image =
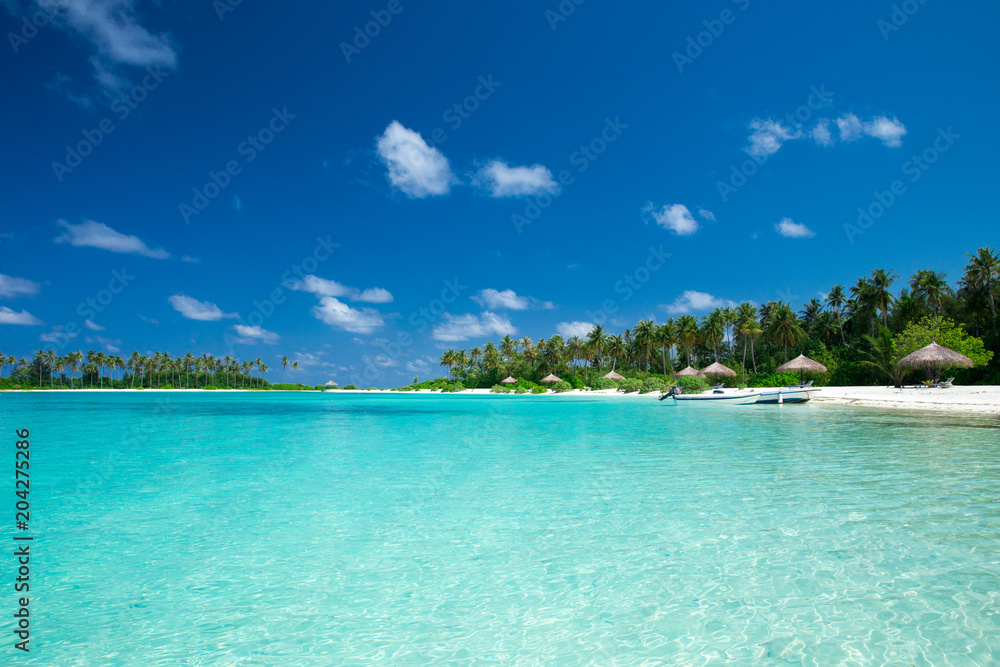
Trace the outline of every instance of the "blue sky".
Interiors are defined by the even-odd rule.
[[[577,332],[598,321],[615,330],[733,301],[791,300],[794,306],[879,267],[904,275],[931,267],[959,280],[966,253],[997,241],[994,200],[998,130],[998,6],[972,3],[854,1],[804,5],[722,0],[677,8],[658,3],[556,2],[458,3],[385,2],[309,3],[288,7],[220,0],[212,3],[70,0],[29,4],[8,0],[0,19],[3,78],[0,255],[0,350],[22,357],[41,347],[262,357],[274,370],[282,354],[300,360],[302,380],[387,386],[440,373],[436,361],[445,347],[470,347],[505,334],[538,338]]]

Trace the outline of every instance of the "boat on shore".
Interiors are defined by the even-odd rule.
[[[792,387],[773,390],[740,390],[729,392],[718,390],[709,393],[689,394],[669,394],[662,396],[661,401],[671,397],[675,402],[682,402],[692,404],[743,405],[759,405],[793,403],[801,403],[809,401],[817,389],[797,388]]]

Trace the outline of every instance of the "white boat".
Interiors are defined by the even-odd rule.
[[[810,401],[812,393],[817,393],[818,389],[787,388],[774,391],[770,391],[762,392],[758,398],[757,404],[768,404],[799,403]]]
[[[756,403],[763,392],[750,390],[752,391],[718,392],[691,394],[681,394],[672,396],[674,401],[698,404],[699,403],[709,403],[721,405],[751,405]]]
[[[719,390],[708,393],[672,395],[673,400],[699,404],[740,405],[799,403],[809,401],[817,389],[786,388],[775,390],[741,390],[730,392]]]

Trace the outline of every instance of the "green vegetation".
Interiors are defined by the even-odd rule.
[[[259,359],[242,361],[229,356],[219,359],[211,355],[196,357],[190,353],[175,358],[168,353],[157,353],[149,357],[134,351],[129,357],[95,351],[73,351],[61,356],[50,350],[38,349],[31,359],[0,355],[0,389],[144,389],[240,389],[267,390],[276,388],[265,377],[270,368]],[[297,384],[282,384],[281,389],[313,388]],[[289,361],[285,356],[282,361],[282,374]],[[293,374],[299,367],[297,361],[291,364]],[[8,371],[8,377],[3,377],[4,371]]]
[[[904,286],[892,270],[876,269],[847,288],[834,284],[823,300],[811,299],[797,313],[790,304],[779,301],[716,309],[700,319],[688,314],[658,323],[646,319],[617,335],[598,325],[584,338],[514,339],[509,336],[466,350],[446,350],[439,363],[449,371],[445,383],[460,382],[466,387],[491,388],[509,375],[522,379],[512,388],[517,394],[533,390],[522,382],[534,383],[552,372],[574,388],[617,388],[629,392],[659,386],[647,378],[658,377],[662,387],[673,386],[672,374],[687,364],[700,369],[717,360],[735,370],[738,376],[724,379],[726,386],[779,386],[798,383],[799,374],[777,374],[778,366],[802,352],[827,367],[827,374],[804,375],[818,385],[874,385],[901,381],[906,374],[895,366],[900,358],[933,340],[973,359],[975,368],[950,370],[961,384],[1000,383],[1000,337],[997,333],[996,301],[1000,290],[1000,256],[987,246],[970,255],[963,278],[952,288],[943,274],[929,270],[916,271]],[[694,377],[677,381],[687,393],[706,383]],[[600,377],[614,369],[627,379],[616,383]]]

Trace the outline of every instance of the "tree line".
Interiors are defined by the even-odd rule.
[[[832,384],[874,384],[895,377],[890,369],[899,358],[899,341],[908,328],[920,326],[957,331],[983,341],[987,350],[998,350],[996,302],[1000,272],[1000,257],[987,246],[970,256],[964,274],[953,289],[944,273],[927,270],[916,271],[903,285],[893,270],[877,269],[848,287],[834,284],[823,299],[812,298],[797,311],[784,301],[771,301],[760,306],[747,301],[735,307],[716,308],[701,318],[686,314],[663,322],[644,320],[616,335],[598,324],[584,337],[574,336],[567,339],[557,335],[536,342],[527,336],[517,340],[509,336],[467,349],[448,349],[439,360],[450,376],[468,386],[491,386],[508,375],[536,380],[548,374],[568,373],[590,379],[611,370],[635,378],[654,373],[669,377],[683,366],[702,367],[717,360],[736,370],[742,383],[773,376],[777,367],[800,352],[825,364],[831,371],[826,381]],[[1000,383],[1000,370],[994,362],[966,373],[968,381]]]

